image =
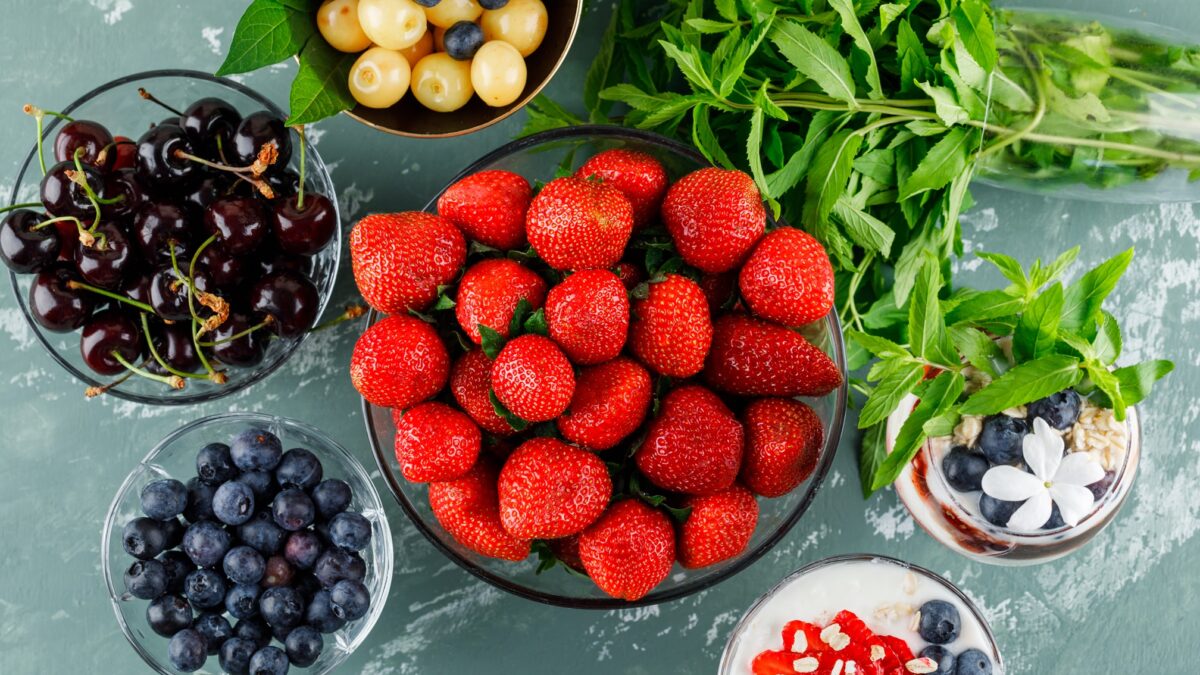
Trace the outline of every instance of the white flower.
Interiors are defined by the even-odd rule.
[[[1053,505],[1057,504],[1063,520],[1068,526],[1075,526],[1091,511],[1094,501],[1094,494],[1086,487],[1101,480],[1105,474],[1103,467],[1086,453],[1072,453],[1064,458],[1064,441],[1042,418],[1034,418],[1033,432],[1023,437],[1023,456],[1032,473],[1007,465],[996,466],[987,471],[982,480],[982,490],[997,500],[1026,502],[1012,514],[1007,524],[1008,528],[1023,532],[1036,532],[1051,518]]]

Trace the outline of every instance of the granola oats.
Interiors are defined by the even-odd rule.
[[[793,669],[798,673],[815,673],[819,666],[818,658],[809,656],[795,660],[792,665]]]
[[[926,674],[935,672],[939,666],[929,657],[921,657],[908,661],[905,665],[906,670],[910,673],[919,674]]]
[[[1128,444],[1128,427],[1126,421],[1119,421],[1115,419],[1113,410],[1099,407],[1084,398],[1078,420],[1064,438],[1070,452],[1085,452],[1102,465],[1106,471],[1116,471],[1124,460]]]

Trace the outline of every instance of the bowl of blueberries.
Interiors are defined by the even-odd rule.
[[[35,336],[57,362],[85,383],[89,397],[104,393],[148,404],[183,404],[214,399],[251,385],[277,369],[318,325],[332,291],[340,258],[341,230],[337,203],[326,165],[298,130],[285,127],[285,113],[264,97],[238,83],[193,71],[153,71],[124,77],[96,88],[59,112],[25,107],[37,122],[38,140],[20,169],[7,209],[0,210],[0,259],[9,269],[13,292]]]
[[[394,566],[391,536],[379,494],[362,466],[346,449],[317,429],[298,421],[257,413],[228,413],[207,417],[181,427],[162,440],[125,479],[108,510],[102,535],[102,568],[114,612],[126,638],[147,664],[158,673],[249,673],[275,675],[291,672],[326,674],[338,666],[365,640],[381,613],[389,591]]]

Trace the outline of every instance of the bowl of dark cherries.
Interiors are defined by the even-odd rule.
[[[277,369],[318,325],[336,277],[341,241],[338,206],[326,166],[300,130],[285,127],[285,113],[243,85],[197,72],[157,71],[127,76],[94,89],[60,112],[25,106],[36,121],[38,141],[21,168],[8,208],[0,214],[0,260],[9,268],[14,294],[36,336],[60,364],[86,383],[88,397],[104,393],[145,403],[180,404],[212,399],[246,387]]]

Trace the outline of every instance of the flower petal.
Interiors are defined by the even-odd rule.
[[[1027,435],[1023,438],[1022,445],[1024,459],[1034,474],[1043,481],[1048,481],[1053,478],[1062,460],[1064,445],[1063,439],[1040,417],[1033,420],[1033,433]]]
[[[1008,522],[1008,528],[1016,531],[1029,533],[1038,531],[1049,520],[1052,510],[1052,500],[1048,490],[1043,489],[1027,501],[1013,513]]]
[[[1039,492],[1045,490],[1044,482],[1040,480],[1031,474],[1011,466],[1001,465],[989,469],[985,474],[982,480],[983,491],[991,497],[1004,501],[1022,501],[1030,498]]]
[[[1063,460],[1053,479],[1053,484],[1068,484],[1078,486],[1087,486],[1102,480],[1105,475],[1105,471],[1101,464],[1088,454],[1079,452],[1071,454]]]
[[[1058,506],[1064,522],[1069,526],[1075,526],[1091,512],[1094,502],[1094,496],[1090,490],[1082,486],[1060,483],[1055,483],[1049,490],[1050,495]]]

